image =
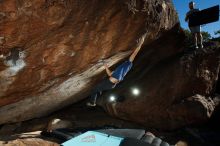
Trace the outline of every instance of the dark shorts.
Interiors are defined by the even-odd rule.
[[[102,81],[96,86],[94,91],[96,92],[102,90],[102,91],[109,90],[115,87],[115,84],[110,81],[109,78],[104,78],[106,79],[102,79],[104,80]]]
[[[194,27],[189,27],[192,34],[193,33],[200,33],[201,31],[201,26],[196,26]]]
[[[96,86],[93,90],[91,96],[91,100],[95,102],[96,102],[97,97],[101,95],[103,91],[107,91],[112,89],[117,85],[113,83],[108,79],[110,78],[104,78],[106,79],[102,79],[104,80],[102,81],[97,85]]]

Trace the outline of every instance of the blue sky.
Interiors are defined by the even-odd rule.
[[[175,7],[179,15],[179,20],[180,18],[181,25],[183,28],[187,28],[188,30],[188,24],[184,21],[185,17],[185,15],[188,11],[189,10],[188,5],[189,2],[193,0],[173,0]],[[205,9],[216,5],[220,5],[220,0],[194,0],[195,4],[196,2],[196,7],[200,9]],[[209,32],[213,37],[216,30],[220,30],[220,21],[217,22],[208,24],[202,27],[202,30],[205,31]]]

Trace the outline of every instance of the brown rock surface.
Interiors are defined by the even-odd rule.
[[[105,99],[109,97],[112,93],[117,96],[126,97],[125,101],[121,103],[103,105],[109,113],[119,118],[134,121],[142,124],[148,127],[152,127],[166,129],[172,129],[191,124],[199,124],[203,123],[209,119],[214,110],[215,106],[214,102],[209,97],[213,94],[215,89],[214,86],[218,79],[220,63],[220,50],[219,45],[209,44],[207,48],[202,50],[193,51],[186,53],[182,53],[168,58],[161,61],[149,69],[149,59],[152,60],[151,54],[143,54],[138,59],[134,66],[135,70],[131,71],[127,79],[122,83],[120,88],[105,94]],[[164,43],[154,49],[158,50],[164,48],[170,48],[172,43],[172,39],[168,40],[166,36],[162,39]],[[140,95],[134,96],[131,91],[132,88],[138,88],[140,91]]]
[[[8,143],[9,144],[17,144],[28,141],[28,144],[34,144],[37,142],[42,145],[45,143],[45,146],[49,141],[60,144],[64,141],[60,139],[56,139],[52,137],[47,137],[40,135],[41,131],[46,130],[44,131],[59,128],[65,128],[63,127],[69,128],[69,130],[83,129],[84,132],[87,129],[94,129],[106,127],[130,128],[144,128],[139,125],[112,117],[105,112],[102,108],[97,108],[93,109],[85,108],[85,103],[81,102],[79,104],[77,103],[72,106],[65,108],[54,113],[47,117],[38,118],[18,123],[6,124],[0,128],[0,145]],[[53,121],[55,125],[51,126],[51,121]],[[6,146],[8,145],[3,145]]]
[[[23,57],[17,59],[12,57],[8,60],[0,60],[0,124],[11,122],[16,122],[30,119],[46,115],[63,107],[78,101],[88,96],[90,88],[100,79],[99,74],[104,70],[98,60],[105,59],[112,65],[125,58],[135,46],[137,40],[141,35],[147,31],[147,35],[145,43],[148,44],[159,37],[163,32],[172,28],[178,21],[177,14],[173,7],[172,3],[168,0],[159,1],[155,0],[148,1],[138,0],[101,0],[69,0],[65,1],[61,0],[5,0],[0,2],[0,28],[1,46],[2,54],[7,54],[12,48],[17,47],[22,49],[21,53]],[[161,56],[157,60],[175,53],[179,51],[178,49]],[[148,52],[152,52],[154,48],[150,48]],[[16,65],[11,63],[14,58]]]
[[[136,46],[136,41],[142,34],[147,33],[145,44],[137,60],[135,61],[133,69],[126,78],[116,89],[105,94],[103,99],[108,99],[109,95],[113,93],[127,98],[123,103],[102,103],[102,106],[112,115],[119,118],[139,123],[147,127],[170,129],[196,123],[202,123],[208,119],[214,110],[215,105],[210,97],[213,92],[219,73],[219,54],[220,49],[214,44],[204,50],[199,50],[185,53],[181,53],[184,49],[184,36],[179,26],[177,25],[178,21],[177,15],[173,7],[172,3],[168,0],[157,1],[157,0],[146,1],[142,0],[105,0],[101,1],[95,0],[70,0],[66,1],[60,0],[49,0],[45,1],[37,0],[10,0],[6,1],[0,1],[0,40],[1,54],[7,55],[10,51],[12,53],[5,59],[0,59],[0,124],[18,122],[44,116],[85,98],[89,95],[90,90],[104,75],[102,64],[99,60],[103,59],[111,65],[115,65],[129,55],[131,50]],[[131,89],[135,87],[140,89],[140,95],[136,96],[132,96]],[[21,50],[17,53],[13,53],[14,48],[18,48]]]
[[[20,139],[12,140],[8,142],[1,142],[0,140],[0,145],[3,146],[58,146],[60,145],[54,142],[52,142],[38,138],[24,138]],[[29,133],[30,135],[33,133]]]

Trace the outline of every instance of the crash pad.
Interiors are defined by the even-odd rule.
[[[89,131],[85,133],[69,140],[60,145],[63,146],[119,146],[121,142],[124,138],[117,137],[108,135],[109,134],[105,134],[98,132],[93,131]]]

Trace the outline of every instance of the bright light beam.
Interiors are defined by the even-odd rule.
[[[116,101],[116,97],[113,95],[111,95],[109,99],[111,103],[112,102],[115,102]]]
[[[132,94],[136,96],[138,96],[140,94],[140,90],[136,88],[133,88],[132,90]]]

